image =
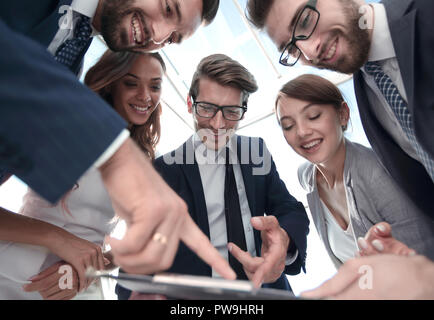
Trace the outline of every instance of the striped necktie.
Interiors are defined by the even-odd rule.
[[[423,148],[418,142],[413,128],[412,117],[410,113],[406,102],[400,94],[396,86],[387,74],[382,69],[378,62],[368,62],[365,66],[367,73],[374,77],[376,83],[395,115],[400,125],[414,147],[421,162],[434,182],[434,163],[433,159]]]

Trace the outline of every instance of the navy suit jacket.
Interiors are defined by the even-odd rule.
[[[434,80],[434,20],[433,16],[434,10],[434,2],[430,0],[384,0],[390,30],[399,65],[408,99],[408,107],[412,116],[415,133],[418,140],[431,157],[434,157],[434,96],[433,90]],[[407,155],[384,129],[373,113],[374,106],[370,105],[366,93],[366,85],[361,70],[354,75],[354,83],[361,119],[367,136],[374,150],[385,167],[393,178],[421,210],[434,219],[434,202],[432,198],[434,194],[434,184],[422,165]]]
[[[305,264],[308,228],[309,222],[303,205],[290,195],[284,183],[280,178],[271,155],[265,166],[271,168],[266,175],[253,175],[253,169],[265,165],[251,159],[244,161],[241,155],[242,145],[249,145],[249,150],[254,150],[252,154],[262,154],[268,152],[262,139],[238,136],[237,140],[238,146],[238,156],[249,206],[252,216],[275,215],[281,226],[289,235],[292,245],[290,251],[298,250],[298,256],[295,262],[285,268],[285,273],[292,275],[298,274],[302,267],[305,272]],[[210,237],[209,226],[205,199],[198,165],[193,157],[192,143],[191,139],[170,154],[169,158],[178,158],[174,164],[167,164],[166,155],[155,160],[155,168],[169,185],[188,205],[189,212],[193,219],[205,234]],[[172,267],[167,272],[203,276],[212,276],[211,267],[204,262],[181,242]],[[291,290],[285,274],[283,272],[281,277],[274,283],[263,286],[278,289]],[[255,230],[254,234],[257,256],[261,256],[261,236],[259,231]],[[120,299],[127,299],[131,292],[117,285],[116,291]],[[259,153],[254,149],[258,146]],[[192,161],[188,161],[189,154]]]
[[[0,176],[2,171],[15,174],[43,197],[52,202],[57,201],[99,157],[126,126],[125,121],[99,97],[80,83],[72,72],[62,65],[56,62],[46,49],[59,29],[59,18],[65,13],[59,10],[62,5],[69,5],[71,1],[34,0],[0,1]]]

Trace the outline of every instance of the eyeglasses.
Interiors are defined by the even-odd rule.
[[[244,115],[247,110],[247,107],[233,106],[219,106],[211,103],[205,102],[200,102],[198,101],[193,104],[196,113],[199,117],[206,118],[213,118],[221,109],[224,119],[231,121],[238,121],[242,119]]]
[[[317,0],[309,0],[298,16],[296,21],[291,40],[285,47],[282,53],[280,58],[279,63],[285,66],[294,66],[298,61],[302,53],[301,50],[297,47],[296,42],[306,40],[310,38],[314,31],[318,23],[320,16],[320,14],[316,7]]]

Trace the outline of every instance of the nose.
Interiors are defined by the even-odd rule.
[[[162,22],[157,22],[153,24],[152,29],[152,40],[155,44],[160,45],[164,44],[171,36],[175,29],[171,24],[166,21],[160,21]]]
[[[210,120],[210,124],[211,126],[214,130],[223,129],[226,125],[225,120],[223,116],[222,110],[219,110],[215,116]]]
[[[138,91],[137,94],[137,99],[143,102],[146,102],[151,101],[151,98],[149,90],[144,86],[141,86]]]
[[[304,123],[298,123],[296,127],[296,130],[297,134],[300,138],[304,138],[312,134],[312,130],[309,125],[308,125]]]
[[[320,37],[315,34],[315,31],[308,40],[297,41],[296,45],[302,52],[302,53],[306,59],[306,60],[315,62],[316,61],[317,61],[320,56],[321,52],[321,42]]]

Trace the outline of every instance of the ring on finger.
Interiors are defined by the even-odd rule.
[[[164,245],[168,244],[167,243],[167,237],[162,234],[158,232],[156,232],[153,236],[152,240],[160,243]]]

